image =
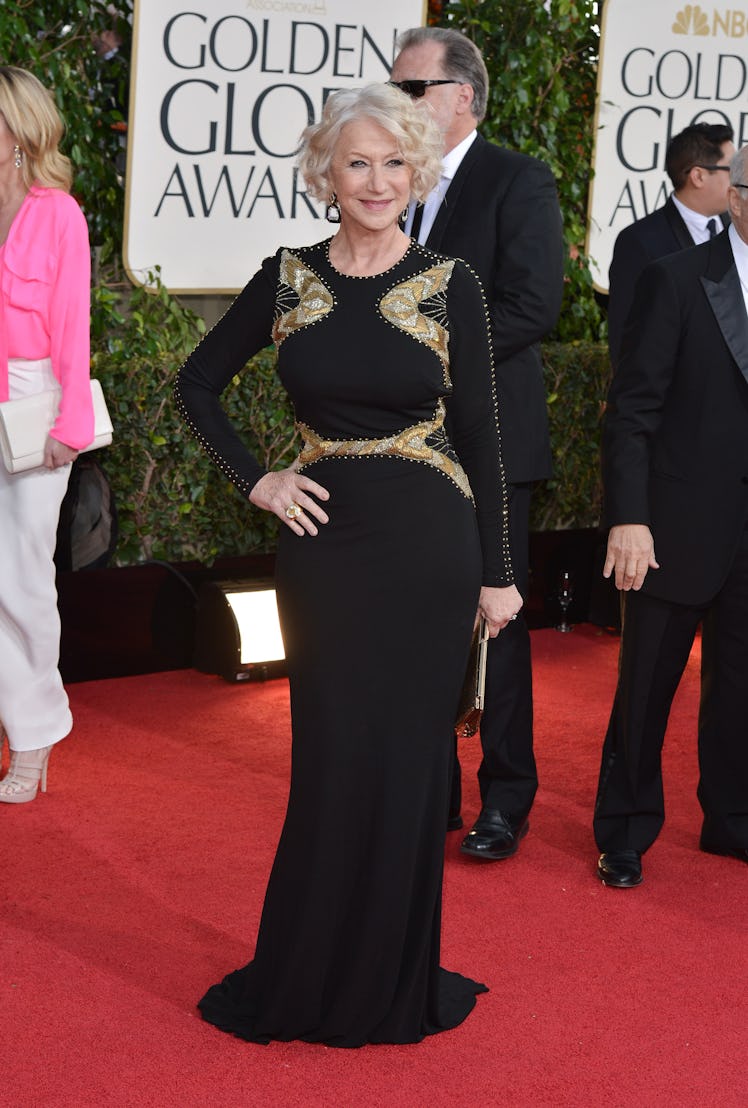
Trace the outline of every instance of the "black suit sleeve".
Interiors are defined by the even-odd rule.
[[[519,352],[541,341],[555,325],[560,309],[563,292],[564,249],[561,218],[554,177],[546,165],[534,159],[523,159],[507,186],[504,200],[498,211],[497,241],[498,246],[492,287],[489,291],[494,340],[494,357],[497,362],[503,362]]]
[[[617,368],[620,358],[625,324],[633,301],[636,283],[643,270],[652,259],[645,249],[633,225],[623,230],[617,237],[609,272],[608,334],[609,351],[613,368]]]
[[[609,348],[614,371],[619,361],[630,308],[632,304],[637,280],[644,269],[650,262],[694,246],[694,240],[671,197],[663,206],[622,230],[616,240],[609,273],[609,299],[608,312]]]
[[[619,365],[610,387],[603,432],[603,470],[606,522],[608,526],[629,523],[651,524],[648,490],[653,438],[661,424],[666,396],[675,372],[683,320],[680,301],[674,284],[672,268],[656,262],[646,267],[637,283],[628,324],[624,337]]]

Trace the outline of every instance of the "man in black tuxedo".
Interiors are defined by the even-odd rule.
[[[688,127],[671,139],[666,152],[665,169],[675,189],[664,206],[623,229],[616,238],[609,276],[608,327],[611,359],[614,369],[618,363],[625,320],[631,305],[637,277],[650,261],[703,242],[723,229],[729,221],[726,215],[730,160],[735,152],[732,127],[725,124],[697,123]]]
[[[426,97],[445,136],[442,180],[423,206],[412,205],[404,229],[434,250],[467,260],[484,285],[491,321],[497,395],[501,417],[503,454],[508,484],[511,552],[517,586],[526,600],[528,589],[530,491],[533,482],[550,476],[551,460],[545,394],[539,342],[554,327],[560,308],[563,283],[563,246],[561,220],[554,178],[541,161],[495,146],[482,138],[475,129],[486,113],[488,78],[483,58],[473,43],[457,31],[439,28],[414,28],[401,36],[390,80],[414,97]],[[483,758],[478,775],[483,810],[461,849],[477,858],[498,859],[513,855],[528,828],[528,816],[538,785],[533,751],[530,640],[522,614],[489,644],[485,709],[481,726]],[[456,754],[449,828],[462,827],[460,812],[460,769]]]
[[[733,225],[704,244],[652,262],[641,274],[623,336],[620,359],[610,390],[602,442],[607,522],[611,527],[604,571],[624,593],[624,613],[618,685],[603,750],[594,822],[599,858],[596,872],[605,884],[631,888],[642,881],[641,856],[657,837],[665,819],[660,756],[671,703],[690,653],[697,626],[702,621],[702,671],[698,739],[700,774],[698,796],[703,812],[700,848],[748,862],[748,433],[748,147],[741,148],[731,163],[728,202]]]

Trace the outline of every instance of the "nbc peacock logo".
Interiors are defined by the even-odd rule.
[[[703,36],[708,36],[710,32],[709,21],[707,15],[698,4],[694,5],[686,4],[676,15],[675,21],[672,26],[672,31],[677,34],[691,34]]]
[[[711,14],[698,4],[686,4],[681,9],[676,11],[675,20],[672,25],[672,31],[676,34],[702,36],[723,36],[734,39],[748,37],[748,13],[742,9],[722,8],[723,9],[711,8]]]

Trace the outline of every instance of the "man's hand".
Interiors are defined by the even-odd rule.
[[[655,558],[653,537],[648,526],[640,524],[625,524],[612,527],[609,534],[606,558],[602,576],[609,578],[615,569],[615,585],[620,590],[628,591],[632,589],[639,591],[649,569],[658,569],[659,565]]]

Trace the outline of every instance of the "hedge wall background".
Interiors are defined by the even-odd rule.
[[[114,489],[120,520],[120,537],[115,560],[121,566],[152,558],[173,561],[212,561],[216,556],[266,552],[275,546],[276,520],[244,503],[192,441],[174,412],[170,391],[176,369],[204,330],[203,320],[160,286],[155,295],[131,287],[120,267],[124,205],[124,121],[121,106],[127,103],[131,0],[20,0],[0,8],[0,60],[32,69],[53,92],[68,129],[64,148],[76,167],[74,190],[88,217],[95,259],[92,313],[92,373],[101,379],[116,426],[115,443],[99,456]],[[568,248],[565,298],[559,325],[544,348],[551,432],[556,468],[554,479],[539,486],[534,497],[532,527],[539,530],[595,526],[599,518],[600,492],[598,473],[599,426],[608,377],[604,318],[593,294],[584,247],[598,42],[594,0],[551,0],[548,10],[540,0],[469,0],[429,4],[429,21],[456,27],[474,39],[486,58],[492,85],[488,117],[482,128],[485,136],[546,160],[556,174]],[[227,405],[252,447],[270,468],[291,460],[295,447],[290,407],[274,376],[272,351],[264,351],[227,392]],[[114,30],[122,44],[111,61],[99,60],[92,37],[104,30]]]

